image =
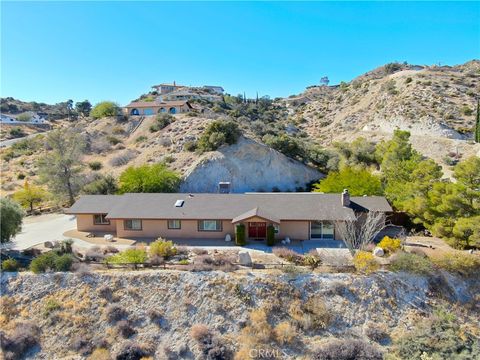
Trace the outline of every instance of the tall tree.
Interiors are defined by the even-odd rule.
[[[70,206],[74,203],[75,197],[79,192],[83,178],[80,174],[83,165],[81,161],[81,157],[85,148],[85,142],[83,138],[80,134],[74,132],[61,129],[50,132],[46,139],[47,146],[51,149],[38,161],[40,179],[49,187],[50,192],[56,196],[60,200],[68,199]]]
[[[3,243],[8,242],[17,234],[21,231],[23,217],[24,213],[22,209],[19,204],[8,198],[1,198],[0,201],[0,242]]]
[[[330,172],[327,177],[318,183],[313,185],[315,192],[336,193],[340,193],[344,189],[348,189],[353,196],[374,195],[382,195],[383,193],[380,177],[372,174],[367,169],[357,169],[349,167],[345,167],[338,172]]]
[[[81,116],[85,117],[89,116],[92,107],[91,103],[87,100],[83,100],[85,101],[77,102],[75,105],[75,109]]]

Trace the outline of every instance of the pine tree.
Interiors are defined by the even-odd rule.
[[[480,100],[477,100],[477,111],[476,118],[475,137],[475,141],[476,143],[480,143]]]

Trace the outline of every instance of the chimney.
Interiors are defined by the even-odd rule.
[[[341,198],[342,206],[347,207],[351,206],[350,205],[350,195],[348,189],[344,189],[341,195]]]

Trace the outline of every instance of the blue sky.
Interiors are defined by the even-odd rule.
[[[23,100],[53,103],[70,99],[77,101],[85,99],[95,102],[108,99],[123,104],[145,92],[154,84],[174,81],[187,85],[221,85],[231,94],[244,93],[253,98],[258,90],[260,95],[283,96],[301,92],[306,86],[317,84],[322,76],[328,75],[332,84],[349,80],[369,70],[392,61],[405,61],[416,64],[458,64],[480,57],[480,2],[424,2],[420,3],[378,2],[295,3],[285,2],[176,2],[1,2],[1,96],[12,96]]]

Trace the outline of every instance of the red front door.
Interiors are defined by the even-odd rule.
[[[266,237],[266,223],[264,222],[249,222],[248,230],[248,234],[249,238],[253,239],[257,238],[261,238],[265,239]]]

